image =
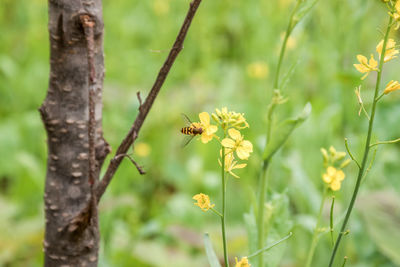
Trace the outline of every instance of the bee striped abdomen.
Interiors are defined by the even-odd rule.
[[[193,127],[185,127],[181,129],[181,132],[184,134],[189,135],[193,135]]]

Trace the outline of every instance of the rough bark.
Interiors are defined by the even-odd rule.
[[[50,75],[49,86],[46,98],[39,110],[47,133],[48,152],[46,180],[44,197],[46,222],[44,246],[45,256],[45,266],[97,266],[99,238],[97,211],[97,205],[93,205],[93,188],[98,179],[99,171],[104,159],[109,151],[109,147],[103,138],[101,121],[102,103],[102,87],[104,74],[103,55],[103,35],[102,4],[101,0],[84,1],[80,0],[49,0],[49,28],[51,52],[50,57]],[[93,140],[95,151],[94,165],[92,169],[95,181],[90,183],[89,178],[90,171],[89,160],[90,156],[89,145],[89,88],[93,88],[92,97],[94,108],[95,122],[91,124],[95,127]],[[94,69],[90,67],[88,41],[82,21],[84,15],[91,19],[93,28],[93,63]]]

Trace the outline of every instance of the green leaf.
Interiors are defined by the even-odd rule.
[[[310,1],[306,1],[302,3],[299,9],[296,14],[297,23],[303,19],[310,11],[318,1],[319,0],[314,0]]]
[[[207,257],[210,264],[210,267],[221,267],[220,263],[218,259],[212,246],[211,241],[207,232],[204,235],[204,244],[206,252]]]
[[[255,252],[257,249],[257,227],[254,212],[252,208],[249,213],[245,213],[244,215],[244,219],[245,225],[247,231],[248,237],[249,249],[251,253]]]
[[[263,157],[264,161],[268,161],[279,149],[287,140],[295,128],[307,119],[311,112],[312,107],[310,103],[307,103],[304,108],[301,114],[296,118],[286,120],[279,124],[273,131],[271,135],[271,139],[267,145],[266,149],[265,149]]]
[[[400,237],[400,206],[399,208],[400,196],[392,191],[386,190],[364,196],[359,201],[358,207],[366,223],[367,229],[370,236],[380,251],[392,261],[395,265],[400,265],[399,243]]]

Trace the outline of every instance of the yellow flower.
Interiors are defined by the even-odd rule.
[[[213,119],[219,124],[220,124],[223,129],[226,129],[230,127],[234,127],[240,130],[241,129],[248,128],[249,126],[244,117],[244,114],[238,113],[232,111],[228,111],[226,107],[224,107],[220,110],[216,108],[216,114],[212,114]]]
[[[243,168],[247,166],[247,164],[237,164],[237,160],[236,162],[232,152],[230,152],[225,155],[225,171],[232,175],[232,176],[236,178],[241,178],[232,172],[235,169],[239,169]],[[219,165],[222,166],[221,162],[218,158]],[[220,154],[222,157],[222,150],[220,150]]]
[[[235,263],[236,261],[235,267],[249,267],[252,265],[250,264],[249,263],[247,257],[242,257],[242,258],[239,262],[236,256],[235,258]]]
[[[396,22],[396,25],[394,29],[397,30],[399,29],[400,25],[400,1],[397,1],[395,5],[395,12],[391,13],[390,11],[389,14],[389,15],[393,17]]]
[[[247,73],[249,77],[256,79],[262,79],[267,77],[269,73],[269,69],[267,64],[263,62],[259,61],[258,62],[254,62],[248,65],[247,68]]]
[[[361,73],[365,73],[365,75],[361,78],[362,80],[366,78],[371,71],[376,71],[377,69],[378,63],[374,58],[372,54],[371,53],[371,57],[368,63],[368,59],[365,56],[361,55],[357,55],[357,60],[361,63],[359,64],[353,64],[356,69]]]
[[[384,58],[384,62],[387,62],[397,57],[396,55],[400,52],[396,49],[395,50],[396,44],[396,42],[392,39],[388,39],[386,46],[386,50]],[[382,48],[383,50],[383,44],[384,40],[381,40],[377,46],[376,49],[379,55],[379,58],[381,58]]]
[[[227,148],[232,151],[236,151],[237,156],[241,159],[243,160],[247,160],[250,155],[251,152],[253,152],[253,147],[251,142],[247,140],[243,140],[243,137],[238,130],[232,128],[228,130],[228,133],[231,138],[226,138],[222,140],[221,144],[226,148]]]
[[[199,114],[200,123],[192,123],[193,127],[200,128],[202,128],[203,131],[201,135],[201,140],[204,144],[209,142],[214,137],[214,133],[218,130],[217,126],[213,125],[210,124],[210,116],[207,112],[203,112]]]
[[[342,170],[338,170],[335,168],[331,166],[330,165],[327,169],[326,173],[324,173],[322,178],[325,183],[329,184],[329,187],[334,191],[335,191],[339,190],[341,186],[341,182],[344,180],[345,176],[344,172]]]
[[[166,0],[157,0],[153,2],[153,7],[155,14],[159,16],[168,14],[169,12],[169,2]]]
[[[146,157],[150,154],[151,150],[151,147],[146,143],[140,142],[142,143],[137,143],[134,147],[135,154],[141,157]]]
[[[387,85],[384,91],[384,94],[387,94],[394,91],[400,90],[400,83],[397,81],[395,81],[391,80]]]
[[[197,206],[199,207],[204,211],[206,211],[215,206],[215,204],[210,204],[210,201],[209,196],[202,193],[198,194],[197,194],[191,198],[195,200],[198,202],[193,204]]]

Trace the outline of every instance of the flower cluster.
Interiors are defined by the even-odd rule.
[[[239,130],[249,127],[248,123],[247,123],[243,113],[237,113],[233,111],[228,111],[226,107],[224,107],[220,110],[216,108],[216,114],[212,113],[212,117],[217,124],[221,126],[221,127],[224,131],[228,129],[229,128],[233,127]]]
[[[386,39],[382,39],[376,47],[376,51],[378,54],[379,59],[383,64],[397,58],[400,52],[397,48],[396,41],[391,38]],[[359,64],[354,64],[354,66],[359,72],[364,74],[361,79],[365,79],[371,71],[375,71],[379,72],[382,65],[378,66],[378,62],[374,58],[371,53],[371,58],[368,60],[365,56],[361,55],[357,55],[357,59],[359,62]],[[396,25],[393,29],[398,30],[400,27],[400,0],[383,0],[386,4],[389,9],[389,14],[393,19]],[[400,90],[400,83],[397,81],[391,80],[387,85],[382,94],[379,98],[384,95],[388,94],[394,91]],[[357,96],[360,102],[359,93]],[[386,50],[383,56],[383,50]],[[394,25],[391,23],[390,27]]]
[[[207,143],[212,140],[213,136],[214,138],[216,136],[214,135],[217,131],[218,130],[217,126],[210,124],[210,116],[207,112],[203,112],[199,114],[199,116],[200,122],[198,122],[192,123],[192,126],[196,128],[200,128],[202,129],[201,140],[203,144]]]
[[[395,6],[394,4],[394,9],[393,11],[389,11],[389,15],[393,17],[396,22],[395,30],[398,30],[400,27],[400,1],[397,0]]]
[[[242,258],[239,262],[238,260],[235,256],[235,267],[251,267],[251,264],[249,264],[247,257],[242,257]]]
[[[219,164],[222,168],[222,158],[224,158],[224,168],[225,172],[228,173],[234,177],[239,178],[239,176],[232,172],[234,171],[232,170],[245,168],[248,164],[238,162],[235,157],[235,155],[241,160],[247,160],[253,151],[253,147],[252,143],[244,138],[240,131],[240,130],[250,127],[246,120],[243,113],[238,113],[233,111],[229,111],[225,106],[221,109],[217,109],[210,115],[217,124],[218,125],[212,125],[210,121],[210,116],[206,111],[199,114],[200,122],[192,123],[193,127],[202,128],[201,139],[202,143],[207,143],[214,138],[218,140],[222,139],[220,143],[222,147],[220,150],[220,159],[218,159]],[[223,134],[222,138],[218,137],[216,133],[219,127],[223,130]],[[224,156],[222,154],[223,149],[225,151]]]
[[[346,152],[338,152],[332,145],[329,149],[329,153],[325,148],[321,148],[321,152],[323,156],[324,162],[324,167],[326,168],[326,172],[322,176],[323,181],[326,183],[331,190],[336,191],[341,188],[341,182],[344,180],[345,176],[344,172],[341,170],[345,167],[350,163],[350,159],[345,160]]]
[[[378,63],[374,58],[373,54],[371,54],[371,56],[369,60],[365,56],[361,55],[357,55],[357,59],[359,62],[359,64],[354,64],[354,67],[361,73],[365,73],[363,77],[361,78],[362,80],[366,78],[370,72],[374,71],[378,71]],[[392,39],[388,39],[386,46],[384,58],[385,63],[397,57],[397,55],[400,51],[396,49],[396,42]],[[382,39],[376,47],[376,51],[378,52],[379,58],[380,60],[382,54],[384,39],[383,41]]]
[[[357,64],[354,64],[354,67],[360,72],[366,74],[360,79],[365,79],[371,71],[377,71],[378,62],[374,59],[373,55],[372,54],[368,62],[368,58],[362,55],[357,55],[357,60],[361,63]]]
[[[204,211],[208,211],[208,210],[213,208],[215,205],[216,204],[211,204],[210,201],[209,196],[202,193],[198,194],[197,193],[194,197],[193,195],[193,199],[197,201],[197,202],[193,204],[199,207]]]

